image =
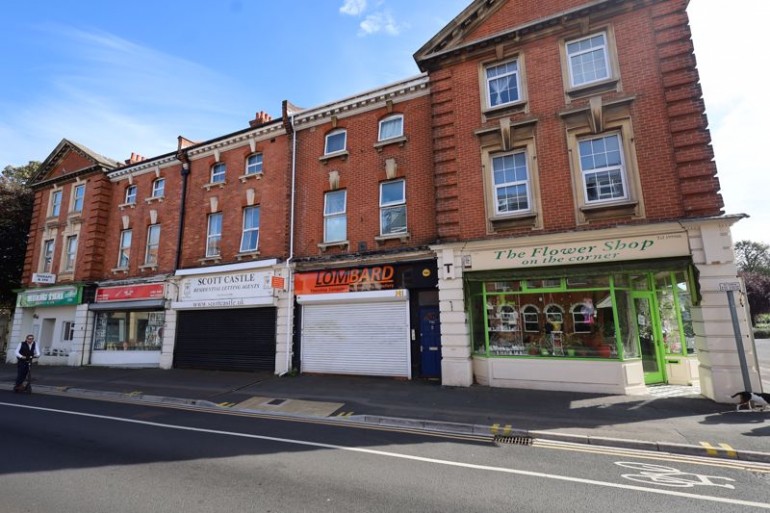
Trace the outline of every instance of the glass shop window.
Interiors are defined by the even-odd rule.
[[[165,312],[148,312],[117,311],[113,312],[100,312],[96,314],[93,351],[116,351],[141,350],[158,351],[162,348],[163,326],[165,319]]]

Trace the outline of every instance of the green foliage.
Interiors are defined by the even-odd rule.
[[[33,177],[40,164],[36,162],[31,162],[26,165],[18,167],[8,166],[4,168],[0,177],[0,308],[13,308],[16,296],[13,290],[19,287],[22,274],[34,199],[34,192],[25,184]]]
[[[736,259],[739,271],[747,273],[756,273],[770,275],[770,246],[766,244],[758,242],[743,240],[735,244],[735,251]]]

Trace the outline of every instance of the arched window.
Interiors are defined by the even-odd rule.
[[[403,123],[404,119],[402,114],[397,114],[386,117],[379,122],[379,131],[378,140],[383,141],[402,137],[404,133],[403,128]]]
[[[553,331],[563,331],[563,318],[564,310],[560,305],[556,304],[550,304],[545,307],[545,314],[546,322],[550,324]]]
[[[591,328],[594,322],[594,312],[593,305],[586,303],[577,303],[571,307],[571,312],[575,333],[591,333]]]
[[[540,332],[539,319],[539,309],[534,305],[528,304],[530,305],[525,305],[522,309],[522,314],[524,326],[524,331],[529,332]]]

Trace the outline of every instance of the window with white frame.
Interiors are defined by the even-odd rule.
[[[400,113],[396,115],[389,116],[379,121],[379,130],[378,141],[384,141],[402,137],[404,134],[403,126],[404,118]]]
[[[263,154],[259,153],[248,156],[246,164],[246,168],[245,175],[251,175],[258,174],[263,172]]]
[[[503,63],[487,66],[485,70],[486,89],[488,102],[488,107],[496,107],[517,102],[521,99],[520,94],[519,73],[518,60],[514,60]]]
[[[578,141],[580,167],[584,185],[585,200],[587,204],[628,199],[628,189],[626,185],[622,145],[620,137],[618,133],[585,139]]]
[[[51,217],[59,216],[61,210],[62,198],[62,190],[57,190],[52,192],[51,197]]]
[[[129,185],[125,191],[125,204],[135,204],[137,195],[137,185]]]
[[[42,273],[49,273],[52,271],[52,267],[54,250],[54,239],[49,239],[44,241],[43,247],[42,258]]]
[[[218,163],[211,167],[211,172],[210,183],[224,183],[226,176],[226,165],[223,163]]]
[[[524,331],[529,332],[540,332],[539,319],[539,311],[537,307],[533,305],[525,305],[522,309],[522,314],[524,326]]]
[[[72,212],[82,212],[84,206],[85,184],[78,184],[73,189]]]
[[[208,221],[206,251],[206,257],[212,257],[219,256],[221,251],[222,227],[222,212],[209,214]]]
[[[74,339],[75,323],[71,321],[64,321],[62,324],[62,341],[71,341]]]
[[[243,212],[243,227],[240,251],[242,253],[258,251],[260,221],[260,207],[256,206],[245,208]]]
[[[132,237],[132,229],[121,230],[119,244],[119,253],[117,267],[123,269],[127,269],[129,266]]]
[[[339,190],[326,193],[324,200],[324,243],[332,243],[345,241],[347,237],[346,228],[346,190]]]
[[[566,51],[569,69],[570,85],[576,87],[608,79],[611,77],[611,73],[606,32],[602,32],[578,39],[566,42]]]
[[[158,266],[160,235],[161,226],[159,224],[149,225],[148,230],[145,256],[144,263],[145,266]]]
[[[73,271],[75,265],[77,254],[77,236],[73,236],[66,237],[65,246],[65,250],[64,271]]]
[[[152,197],[157,198],[164,197],[165,193],[165,178],[159,178],[153,181],[152,188]]]
[[[384,236],[389,235],[402,234],[407,232],[405,192],[405,180],[398,180],[396,181],[380,183],[380,234]]]
[[[335,130],[326,135],[325,142],[325,147],[324,154],[327,155],[339,152],[346,150],[346,136],[347,132],[343,128],[338,130]]]
[[[531,208],[530,187],[530,179],[527,164],[526,152],[521,151],[503,155],[499,155],[492,158],[492,179],[494,190],[495,211],[496,215],[502,215],[529,212]]]

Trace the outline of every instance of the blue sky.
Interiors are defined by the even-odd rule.
[[[5,75],[0,83],[0,167],[44,159],[62,138],[69,138],[120,161],[135,152],[149,157],[175,150],[177,135],[200,141],[245,128],[259,109],[278,117],[282,99],[303,107],[312,107],[419,74],[411,55],[469,4],[470,0],[138,0],[129,2],[34,0],[4,3],[0,56]],[[770,118],[770,104],[764,100],[765,74],[752,60],[766,44],[764,23],[770,16],[770,0],[734,0],[727,11],[724,0],[691,0],[688,10],[727,213],[749,213],[752,218],[739,222],[733,229],[734,240],[750,239],[770,243],[770,171],[761,150],[767,139],[766,119]]]

